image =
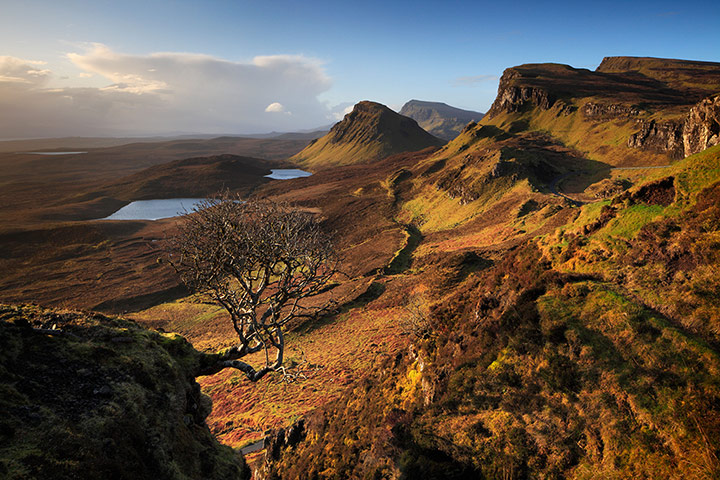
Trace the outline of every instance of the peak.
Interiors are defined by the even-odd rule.
[[[399,114],[382,104],[366,100],[356,104],[351,112],[331,128],[329,133],[300,152],[295,158],[310,166],[330,163],[334,164],[355,163],[360,161],[375,160],[397,153],[420,150],[430,146],[440,146],[443,142],[422,129],[415,120]]]
[[[352,111],[392,111],[390,108],[380,103],[367,100],[358,102],[354,107]]]
[[[414,99],[407,102],[400,111],[400,114],[411,118],[418,122],[421,127],[433,135],[446,140],[451,140],[455,138],[470,121],[479,121],[485,115],[480,112],[460,109],[441,102],[424,101]]]

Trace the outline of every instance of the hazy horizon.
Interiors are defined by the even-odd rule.
[[[498,80],[505,68],[524,63],[555,62],[593,70],[605,56],[644,56],[720,61],[720,34],[713,28],[698,28],[698,24],[717,24],[720,16],[711,2],[691,1],[678,10],[674,2],[610,2],[599,6],[560,2],[549,3],[522,1],[504,5],[487,2],[366,2],[357,6],[315,1],[298,4],[283,1],[264,6],[253,2],[124,2],[120,4],[79,1],[56,3],[33,0],[3,7],[0,60],[0,138],[9,139],[78,136],[130,137],[228,133],[253,134],[306,130],[337,122],[357,100],[375,100],[397,110],[410,98],[442,102],[464,109],[486,112],[496,94]]]

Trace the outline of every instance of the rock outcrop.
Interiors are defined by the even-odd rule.
[[[682,137],[685,157],[694,154],[720,143],[720,94],[716,94],[701,101],[695,106],[691,108],[685,121],[682,132]]]
[[[639,120],[640,130],[629,137],[626,145],[631,148],[637,148],[656,153],[667,153],[671,159],[676,159],[683,158],[683,123],[671,121],[662,122]]]
[[[517,69],[511,68],[505,70],[500,80],[499,84],[497,97],[486,115],[492,117],[502,112],[517,112],[529,105],[545,110],[549,109],[555,103],[555,98],[545,89],[539,87],[528,85],[520,85],[516,84],[522,79],[522,73]]]
[[[634,117],[640,115],[642,111],[640,109],[633,106],[615,103],[610,104],[593,102],[587,102],[580,110],[584,117],[595,120],[606,120],[610,119]]]
[[[210,399],[202,394],[194,376],[202,356],[181,336],[148,331],[132,322],[96,314],[44,310],[37,306],[0,306],[0,465],[0,478],[14,480],[34,478],[73,479],[97,478],[137,480],[184,479],[197,478],[222,480],[248,478],[250,472],[241,456],[216,441],[204,421],[211,409]]]

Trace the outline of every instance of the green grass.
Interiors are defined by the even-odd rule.
[[[637,204],[624,209],[617,217],[609,221],[607,225],[597,235],[601,237],[618,237],[626,239],[630,239],[634,237],[641,228],[649,223],[657,220],[662,217],[667,207],[653,205]]]

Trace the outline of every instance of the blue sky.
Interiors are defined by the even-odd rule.
[[[310,128],[336,120],[348,104],[368,98],[398,108],[410,98],[445,102],[463,108],[484,111],[490,108],[503,68],[524,63],[555,62],[594,69],[605,55],[649,56],[720,61],[720,10],[715,2],[686,1],[586,2],[329,1],[118,1],[0,1],[0,57],[0,107],[7,112],[18,112],[12,125],[0,122],[0,137],[72,134],[145,134],[184,132],[239,132]]]

